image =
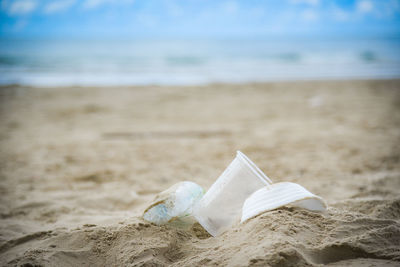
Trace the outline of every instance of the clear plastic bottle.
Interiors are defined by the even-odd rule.
[[[144,211],[143,218],[148,221],[158,225],[169,223],[190,223],[195,221],[190,219],[192,212],[193,206],[201,199],[204,194],[204,189],[197,184],[189,181],[184,181],[176,184],[164,191],[158,194],[148,208]]]

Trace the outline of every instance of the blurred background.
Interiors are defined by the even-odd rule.
[[[16,84],[40,86],[69,86],[73,85],[92,86],[162,84],[197,84],[226,82],[233,83],[290,80],[400,78],[400,0],[377,1],[369,0],[339,1],[321,0],[248,0],[213,1],[209,0],[78,0],[2,0],[0,13],[0,84]]]

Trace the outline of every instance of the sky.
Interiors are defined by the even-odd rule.
[[[2,0],[0,8],[0,38],[108,38],[112,39],[151,38],[236,38],[259,37],[264,38],[282,36],[388,36],[400,37],[400,0],[336,0],[225,0],[221,1],[213,0],[76,0]]]

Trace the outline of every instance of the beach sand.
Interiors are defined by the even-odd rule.
[[[6,266],[290,266],[400,266],[400,80],[386,81],[324,81],[229,85],[225,84],[178,87],[170,86],[74,88],[30,88],[18,86],[2,87],[0,91],[0,194],[0,264]],[[250,157],[274,182],[289,181],[298,183],[326,200],[329,206],[326,213],[317,213],[291,207],[287,207],[264,213],[214,238],[197,224],[188,230],[150,224],[141,219],[141,214],[157,193],[182,180],[193,181],[208,189],[235,156],[236,150],[240,150]]]

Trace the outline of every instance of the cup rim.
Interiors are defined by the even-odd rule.
[[[241,159],[241,162],[245,163],[256,176],[269,187],[272,183],[271,179],[252,161],[248,158],[245,154],[238,150],[237,152],[237,156],[240,161]]]

